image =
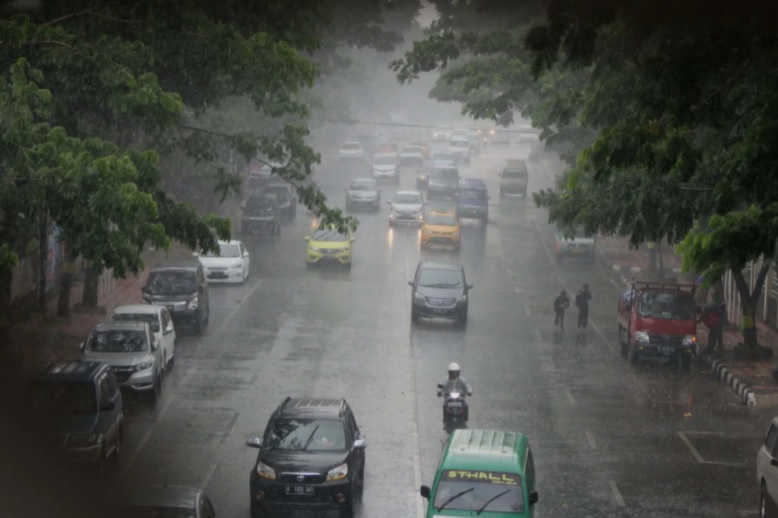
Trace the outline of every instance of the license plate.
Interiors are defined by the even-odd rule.
[[[222,279],[227,278],[227,275],[225,273],[219,272],[216,272],[208,274],[208,278],[218,279]]]
[[[666,356],[671,356],[674,352],[675,351],[674,348],[670,347],[662,347],[661,349],[661,353]]]
[[[446,309],[438,308],[434,308],[434,313],[437,314],[443,314],[447,313],[447,311]]]
[[[289,495],[312,496],[315,494],[315,488],[312,486],[304,486],[296,485],[292,486],[288,485],[286,487],[286,494]]]
[[[462,402],[455,401],[453,402],[449,402],[448,405],[449,407],[456,408],[460,408],[463,406]]]

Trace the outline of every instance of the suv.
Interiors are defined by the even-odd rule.
[[[297,198],[296,193],[290,184],[282,183],[278,183],[276,184],[272,184],[265,188],[263,193],[268,193],[276,196],[276,207],[280,214],[284,215],[288,221],[292,221],[296,219],[297,207]]]
[[[336,510],[347,516],[353,516],[355,501],[361,499],[364,486],[365,452],[366,442],[358,427],[352,410],[344,399],[287,398],[272,413],[262,438],[256,437],[249,439],[248,445],[259,449],[255,465],[250,473],[250,505],[252,518],[271,515],[274,510],[299,508],[319,511]]]
[[[759,518],[778,515],[778,509],[776,504],[778,504],[778,417],[774,417],[768,430],[764,441],[757,455],[756,470],[757,482],[760,486],[759,509]]]
[[[456,166],[435,166],[432,170],[429,177],[427,189],[427,196],[430,201],[435,197],[455,197],[458,191],[460,177]]]
[[[155,339],[149,324],[145,322],[112,322],[96,324],[86,342],[80,343],[81,359],[87,361],[102,361],[112,366],[119,385],[136,392],[149,392],[155,400],[160,395],[166,364],[164,353]]]
[[[275,236],[280,235],[281,229],[280,215],[278,209],[278,202],[274,194],[266,193],[251,195],[246,202],[241,208],[243,212],[241,220],[241,235],[248,235],[256,232],[267,233]]]
[[[144,303],[165,306],[168,310],[176,328],[185,325],[192,325],[197,334],[202,334],[209,320],[209,301],[208,284],[202,264],[196,260],[191,261],[167,262],[151,270],[145,284],[142,289],[142,295]]]
[[[124,417],[122,399],[114,373],[107,363],[87,361],[56,363],[48,366],[31,380],[29,396],[36,428],[44,439],[43,447],[71,462],[94,464],[99,475],[104,472],[107,460],[117,461],[122,444]]]

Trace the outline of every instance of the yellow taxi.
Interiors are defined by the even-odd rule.
[[[425,160],[430,158],[430,147],[427,142],[420,140],[416,140],[409,142],[408,146],[415,146],[420,147]]]
[[[341,232],[334,226],[318,226],[311,235],[304,238],[308,241],[307,252],[307,266],[310,267],[317,265],[330,263],[333,264],[339,264],[349,269],[352,263],[352,245],[355,240],[350,231]]]
[[[460,245],[461,224],[454,211],[446,211],[436,210],[426,214],[421,227],[421,240],[420,242],[422,247],[443,247],[459,249]]]

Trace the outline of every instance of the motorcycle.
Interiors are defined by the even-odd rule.
[[[444,397],[443,409],[444,430],[449,433],[458,428],[465,428],[469,415],[469,409],[466,401],[464,392],[454,391],[448,390],[444,384],[438,384],[438,395]]]

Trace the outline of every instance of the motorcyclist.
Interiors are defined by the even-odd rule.
[[[448,367],[448,376],[438,387],[437,394],[439,398],[447,392],[458,392],[463,393],[469,396],[473,396],[473,390],[471,385],[465,378],[460,376],[460,366],[455,362],[451,362]],[[469,408],[465,404],[465,421],[467,421],[469,417]],[[443,419],[446,420],[446,411],[444,403],[443,414]]]

